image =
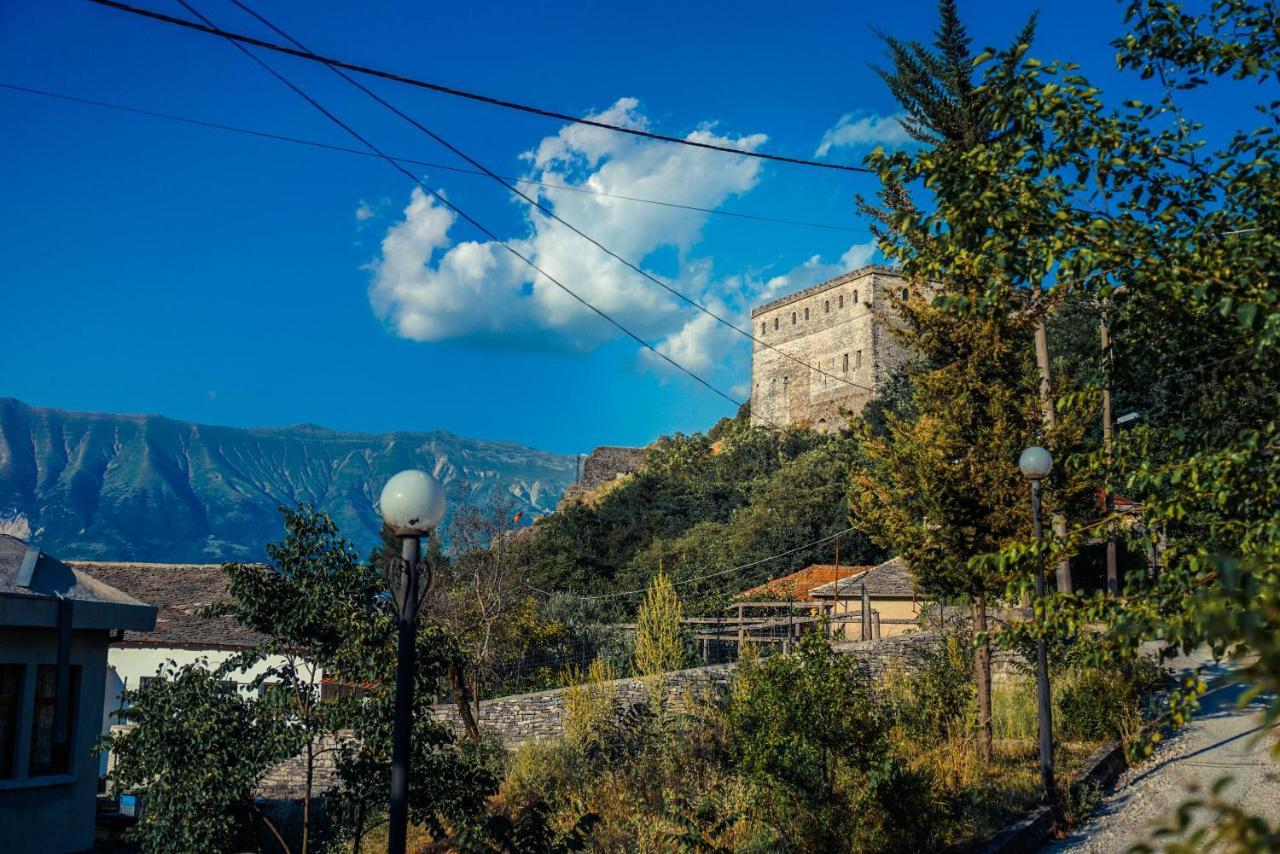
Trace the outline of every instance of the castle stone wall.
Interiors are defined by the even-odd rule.
[[[759,340],[753,344],[751,412],[753,425],[780,426],[803,422],[823,432],[838,429],[843,423],[841,408],[857,414],[881,388],[893,367],[904,360],[904,352],[887,327],[893,306],[888,294],[899,294],[907,282],[891,268],[869,266],[755,308],[752,312],[753,334]]]

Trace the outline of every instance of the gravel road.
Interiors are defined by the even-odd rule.
[[[1278,732],[1262,733],[1261,702],[1255,701],[1243,710],[1235,707],[1245,688],[1229,685],[1209,691],[1202,699],[1201,710],[1190,725],[1165,740],[1147,763],[1124,772],[1091,820],[1071,836],[1043,849],[1047,852],[1124,852],[1139,842],[1150,841],[1152,830],[1172,817],[1180,803],[1192,796],[1192,786],[1205,792],[1220,776],[1231,775],[1234,779],[1223,795],[1275,823],[1280,822],[1280,765],[1273,763],[1267,753],[1276,740]],[[1171,662],[1175,670],[1201,662],[1185,660]],[[1223,670],[1209,666],[1206,670],[1206,680]]]

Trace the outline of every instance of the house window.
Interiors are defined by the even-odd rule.
[[[804,310],[804,318],[807,322],[810,318],[810,311],[808,307],[807,306]]]
[[[20,664],[0,664],[0,779],[8,779],[13,777],[19,714],[22,692],[22,681],[24,666]]]
[[[830,300],[826,300],[824,303],[824,314],[830,312]]]
[[[761,327],[761,334],[763,335],[766,333],[767,329],[767,324],[764,322],[762,322]]]
[[[791,321],[793,325],[795,325],[797,321],[797,313],[793,311],[791,317]]]
[[[859,295],[857,290],[855,289],[852,295],[852,300],[855,305],[859,302]]]
[[[901,298],[904,302],[909,299],[909,291],[907,288],[903,288],[901,292]]]
[[[321,701],[330,701],[342,697],[364,697],[367,693],[367,689],[358,685],[322,682],[320,693]]]
[[[773,323],[774,328],[776,331],[779,327],[779,318],[775,316]]]
[[[840,295],[838,298],[838,308],[842,309],[844,306],[844,296]]]
[[[849,356],[847,353],[843,355],[843,371],[847,372],[849,369]]]
[[[862,350],[855,351],[855,368],[860,368],[862,365]]]
[[[55,737],[55,714],[57,702],[57,669],[55,665],[39,665],[36,672],[35,701],[31,733],[30,777],[68,773],[71,769],[71,748],[74,731],[73,722],[77,712],[80,667],[70,667],[69,681],[68,712],[65,731],[61,735],[61,744]]]

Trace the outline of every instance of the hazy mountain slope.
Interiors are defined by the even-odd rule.
[[[61,558],[180,562],[262,559],[264,544],[280,535],[279,505],[309,502],[329,512],[349,539],[365,550],[377,537],[378,523],[373,504],[384,481],[400,469],[415,467],[433,472],[455,496],[466,484],[482,497],[509,490],[528,517],[550,511],[575,474],[575,459],[505,443],[477,441],[442,432],[371,435],[337,432],[308,425],[278,429],[245,429],[200,425],[161,417],[81,413],[32,407],[14,399],[0,398],[0,530],[30,539]]]

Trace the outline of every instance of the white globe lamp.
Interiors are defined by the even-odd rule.
[[[1019,460],[1019,467],[1023,475],[1029,480],[1038,481],[1048,476],[1052,470],[1053,462],[1051,455],[1045,448],[1038,446],[1032,446],[1025,449],[1022,453]]]
[[[386,483],[381,492],[379,506],[383,522],[399,537],[416,537],[427,536],[437,528],[445,514],[446,504],[443,489],[433,476],[421,470],[406,470],[395,475]]]

